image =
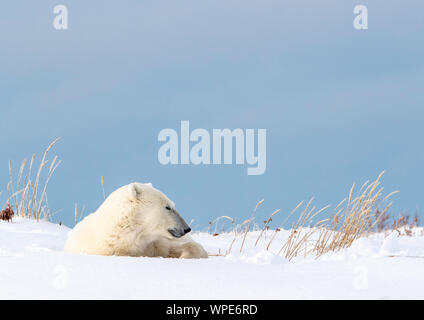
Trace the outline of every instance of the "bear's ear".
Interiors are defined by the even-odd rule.
[[[142,193],[142,189],[138,183],[132,183],[130,186],[130,190],[134,198],[141,198]]]

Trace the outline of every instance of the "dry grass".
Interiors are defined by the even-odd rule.
[[[313,199],[311,199],[305,207],[295,225],[291,229],[290,235],[277,254],[283,254],[289,260],[301,254],[305,256],[312,251],[312,246],[309,244],[315,242],[311,239],[318,229],[326,226],[328,219],[321,220],[316,223],[311,227],[313,223],[315,217],[326,210],[329,206],[316,210],[315,206],[311,207]]]
[[[408,215],[402,215],[397,219],[393,218],[392,223],[390,227],[383,230],[387,233],[391,232],[395,230],[398,231],[400,236],[412,236],[419,225],[419,219],[417,215],[416,214],[414,218],[412,218]]]
[[[270,215],[268,219],[264,221],[264,226],[259,235],[255,243],[255,247],[256,247],[259,241],[263,235],[266,230],[269,230],[269,225],[272,220],[273,216],[280,212],[280,209],[277,209]]]
[[[38,170],[33,171],[36,155],[33,155],[28,163],[27,159],[23,160],[19,168],[16,179],[13,178],[13,173],[12,162],[9,160],[9,176],[10,180],[7,186],[8,198],[2,208],[3,209],[12,202],[16,216],[31,218],[36,220],[47,219],[51,214],[48,205],[47,189],[49,181],[61,162],[56,155],[51,161],[47,160],[47,156],[50,151],[60,139],[56,139],[48,146],[44,153],[39,165]],[[44,182],[41,181],[44,175]],[[27,169],[25,174],[26,167]]]
[[[381,180],[383,173],[381,173],[373,183],[364,183],[355,196],[355,184],[351,188],[347,198],[341,201],[335,208],[331,218],[319,221],[305,231],[303,231],[305,225],[310,225],[314,217],[320,212],[325,211],[328,207],[324,208],[313,214],[314,208],[308,211],[309,203],[292,230],[290,237],[284,245],[281,251],[287,259],[291,259],[301,254],[306,255],[311,253],[318,257],[329,252],[333,252],[350,247],[355,240],[368,235],[373,231],[380,220],[386,214],[392,203],[387,203],[388,199],[396,192],[383,196],[383,189],[381,186]]]
[[[397,192],[393,192],[383,198],[382,194],[383,190],[381,186],[382,172],[375,181],[371,183],[365,183],[360,189],[358,195],[354,196],[354,187],[353,185],[346,201],[346,205],[337,210],[330,222],[323,226],[319,226],[319,238],[314,247],[314,252],[319,256],[330,251],[337,251],[351,246],[354,241],[359,238],[370,234],[378,223],[380,218],[386,213],[392,204],[391,202],[387,204],[387,200]],[[379,208],[382,204],[382,209]]]
[[[245,229],[243,240],[240,248],[240,252],[242,252],[242,251],[245,241],[247,234],[250,229],[250,227],[254,219],[256,212],[258,208],[264,201],[264,199],[263,199],[257,203],[251,217],[249,219],[242,223],[242,225],[246,224],[247,222],[247,226]]]
[[[272,235],[266,246],[266,250],[270,250],[271,245],[287,220],[300,210],[300,214],[296,222],[291,226],[288,236],[281,245],[278,253],[290,260],[298,256],[312,255],[318,258],[324,254],[350,247],[355,240],[368,235],[384,225],[388,211],[392,203],[387,202],[396,191],[384,196],[381,181],[384,171],[372,182],[366,181],[356,193],[354,185],[352,186],[347,197],[336,206],[331,214],[328,212],[330,205],[317,210],[313,203],[313,198],[305,204],[303,200],[294,208],[279,227],[272,231]],[[238,226],[232,218],[234,238],[225,254],[229,254],[237,238],[242,237],[240,252],[243,251],[247,234],[250,230],[258,207],[263,203],[262,199],[256,206],[251,217]],[[265,222],[254,245],[255,247],[266,233],[273,218],[281,210],[275,210]],[[409,220],[403,217],[395,224],[406,230],[405,225]],[[325,212],[331,218],[321,219],[317,218]],[[415,226],[419,222],[414,220]]]
[[[101,176],[101,183],[103,195],[104,201],[106,198],[104,184],[104,178],[105,177]]]
[[[74,212],[74,225],[78,224],[84,217],[85,205],[83,205],[79,213],[78,212],[78,205],[79,204],[75,203]]]

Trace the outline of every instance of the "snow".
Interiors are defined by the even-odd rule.
[[[237,238],[230,253],[224,256],[234,238],[234,234],[228,233],[215,236],[205,233],[195,233],[191,236],[204,246],[209,253],[217,255],[203,260],[187,260],[154,258],[110,257],[68,254],[62,251],[69,228],[43,221],[37,222],[28,219],[14,218],[12,223],[0,221],[0,299],[235,299],[424,299],[424,238],[422,230],[411,236],[400,236],[397,231],[387,235],[379,234],[357,240],[351,247],[339,252],[327,254],[318,259],[311,257],[298,257],[290,261],[277,254],[288,231],[280,231],[267,252],[266,247],[272,235],[271,231],[266,232],[255,247],[259,232],[249,232],[242,251],[240,252],[242,236]]]

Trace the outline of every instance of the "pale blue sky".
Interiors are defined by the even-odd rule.
[[[341,1],[335,0],[193,1],[18,1],[0,5],[0,123],[3,133],[0,137],[0,178],[5,188],[8,181],[8,159],[18,162],[36,152],[40,155],[49,142],[60,136],[62,140],[55,150],[63,162],[52,180],[48,193],[52,211],[64,209],[53,218],[72,226],[74,204],[85,205],[87,213],[95,210],[103,200],[99,177],[104,176],[106,193],[133,181],[150,182],[169,196],[187,221],[195,220],[194,226],[203,229],[211,219],[228,214],[240,221],[249,216],[256,202],[265,197],[261,218],[281,207],[283,216],[301,200],[316,196],[317,205],[337,204],[347,193],[353,182],[360,184],[386,170],[384,182],[387,191],[399,190],[392,212],[424,212],[422,126],[424,118],[424,3],[420,1]],[[191,128],[264,128],[268,130],[267,172],[261,176],[246,176],[246,166],[161,166],[157,159],[159,131],[164,128],[178,129],[181,120],[190,120]],[[53,30],[53,7],[58,4],[67,4],[69,12],[69,31]],[[363,3],[369,8],[369,30],[359,32],[353,28],[353,7]]]

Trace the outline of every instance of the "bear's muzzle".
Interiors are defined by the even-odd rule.
[[[190,227],[186,227],[188,228],[180,229],[172,228],[168,229],[168,232],[173,236],[177,238],[179,238],[188,233],[192,230],[191,229]]]

